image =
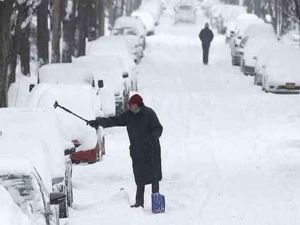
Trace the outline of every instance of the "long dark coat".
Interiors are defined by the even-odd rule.
[[[201,40],[204,45],[208,45],[209,46],[212,41],[214,37],[214,35],[212,31],[212,30],[207,27],[203,29],[202,29],[199,35],[200,40]]]
[[[101,126],[105,128],[117,126],[126,126],[130,141],[130,154],[132,159],[133,169],[136,184],[141,185],[150,184],[156,181],[160,181],[162,179],[161,160],[161,149],[159,139],[162,133],[163,128],[159,121],[155,112],[150,108],[143,105],[141,109],[136,115],[130,111],[126,111],[118,116],[111,117],[107,118],[97,118],[97,120]]]

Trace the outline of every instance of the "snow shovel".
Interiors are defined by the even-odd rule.
[[[89,120],[85,119],[77,114],[66,108],[62,106],[56,101],[54,105],[55,110],[57,107],[58,107],[65,111],[66,112],[71,114],[87,123],[89,122],[87,121]]]

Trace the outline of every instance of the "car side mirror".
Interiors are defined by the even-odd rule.
[[[52,193],[50,193],[50,205],[58,205],[64,202],[65,202],[66,198],[66,195],[62,193],[54,192]]]
[[[104,81],[102,80],[98,80],[98,88],[100,89],[104,87]]]
[[[255,60],[259,59],[255,56],[252,58]]]
[[[35,84],[30,84],[29,87],[29,92],[31,92],[35,86]]]
[[[124,78],[128,78],[129,76],[130,75],[126,72],[127,73],[123,73],[122,76]]]

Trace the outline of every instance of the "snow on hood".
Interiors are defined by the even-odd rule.
[[[4,108],[0,110],[0,129],[5,135],[5,132],[9,133],[9,137],[13,137],[17,139],[21,137],[26,137],[33,140],[37,139],[41,141],[46,145],[49,152],[49,159],[48,159],[51,163],[51,173],[52,177],[64,176],[65,164],[64,151],[70,140],[67,140],[66,134],[62,133],[60,122],[57,117],[53,110],[54,109],[48,110],[35,109],[23,108]]]
[[[28,217],[22,211],[15,203],[8,192],[4,187],[0,185],[0,203],[1,201],[0,208],[1,215],[0,218],[0,224],[3,225],[29,225],[31,224]]]
[[[33,91],[30,100],[28,104],[31,107],[35,107],[48,108],[52,109],[56,100],[60,104],[88,120],[95,120],[97,111],[100,111],[100,105],[98,99],[97,101],[95,90],[91,86],[87,85],[73,85],[61,84],[57,85],[53,84],[39,84]],[[55,110],[59,118],[62,126],[72,139],[76,139],[81,142],[81,146],[77,150],[87,150],[91,149],[95,147],[97,142],[97,135],[95,129],[88,126],[85,122],[70,114],[64,111],[59,108]]]

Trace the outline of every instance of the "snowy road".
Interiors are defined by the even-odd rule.
[[[127,135],[125,129],[117,128],[107,130],[107,154],[102,162],[94,165],[76,166],[74,170],[75,203],[70,219],[65,222],[71,225],[121,225],[153,224],[174,225],[202,225],[242,225],[300,225],[300,112],[299,95],[279,95],[265,94],[252,84],[252,79],[241,75],[239,68],[232,67],[230,61],[230,53],[223,36],[216,36],[212,49],[210,66],[204,67],[201,63],[201,48],[197,36],[205,20],[200,17],[197,25],[183,25],[173,26],[173,16],[168,10],[163,17],[156,35],[149,38],[144,60],[138,67],[140,91],[144,96],[146,104],[156,110],[165,129],[162,139],[162,152],[164,179],[162,183],[161,192],[167,196],[167,212],[162,215],[152,215],[150,206],[150,188],[147,188],[145,209],[131,209],[128,202],[134,202],[135,188],[129,155]],[[122,187],[126,191],[119,191]]]

